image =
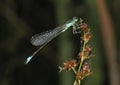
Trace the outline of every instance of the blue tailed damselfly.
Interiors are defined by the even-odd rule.
[[[47,31],[37,34],[36,33],[33,37],[32,35],[31,41],[32,45],[36,46],[40,46],[32,55],[28,57],[25,63],[26,65],[32,58],[32,57],[36,55],[39,51],[41,49],[48,43],[53,39],[63,32],[65,32],[69,27],[73,26],[73,32],[76,33],[75,29],[76,30],[75,24],[76,24],[77,21],[78,23],[78,18],[74,17],[73,18],[73,19],[68,21],[64,24],[54,29]]]

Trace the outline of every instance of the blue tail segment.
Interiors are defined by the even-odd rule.
[[[25,64],[28,64],[29,62],[32,58],[32,56],[30,56],[30,58],[29,56],[25,62]]]

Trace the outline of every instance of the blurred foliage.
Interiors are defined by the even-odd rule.
[[[73,35],[71,31],[73,30],[69,30],[59,36],[52,41],[39,52],[31,61],[28,65],[24,64],[26,58],[32,54],[37,48],[37,47],[32,46],[30,42],[29,42],[32,35],[54,28],[61,24],[65,23],[66,20],[70,19],[75,16],[80,17],[90,26],[93,36],[92,35],[92,40],[90,41],[94,51],[95,56],[91,61],[91,66],[93,70],[93,74],[89,77],[86,78],[82,83],[82,85],[109,85],[109,74],[108,65],[103,47],[103,42],[104,42],[101,35],[100,26],[99,16],[97,10],[98,10],[96,6],[96,0],[1,0],[0,3],[0,85],[55,85],[72,85],[73,80],[72,77],[73,77],[72,73],[62,72],[64,73],[59,73],[59,71],[58,66],[66,60],[75,57],[79,51],[79,35]],[[119,30],[120,32],[120,26],[119,22],[120,18],[120,12],[119,8],[120,2],[119,0],[106,0],[106,2],[114,27],[116,43],[117,53],[117,62],[119,66],[120,56],[120,35]]]

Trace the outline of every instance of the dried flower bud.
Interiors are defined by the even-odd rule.
[[[88,45],[87,44],[84,50],[84,52],[91,52],[92,50],[90,46]]]
[[[79,52],[78,57],[78,59],[81,59],[82,55],[82,52]]]
[[[82,31],[85,31],[88,27],[86,23],[82,23],[80,27]]]
[[[90,65],[87,63],[84,65],[83,64],[82,72],[85,76],[89,76],[91,73]]]
[[[85,37],[82,37],[85,42],[88,42],[89,41],[91,37],[91,33],[89,32],[88,32],[83,36]]]
[[[76,74],[76,79],[78,80],[82,80],[84,78],[84,74],[80,71]]]
[[[91,74],[90,67],[88,64],[85,64],[81,70],[82,71],[80,71],[76,74],[76,78],[79,80],[81,80],[85,78],[85,77],[90,75]]]
[[[64,63],[64,68],[68,70],[71,70],[71,68],[75,68],[77,65],[76,60],[71,60]]]

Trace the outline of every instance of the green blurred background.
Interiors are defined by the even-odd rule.
[[[120,0],[0,0],[0,85],[73,85],[74,77],[75,77],[72,72],[68,72],[64,71],[60,73],[58,68],[59,64],[61,66],[63,62],[72,58],[75,58],[80,48],[79,38],[80,34],[73,35],[71,28],[53,40],[46,46],[31,60],[29,64],[25,65],[24,63],[27,57],[31,55],[38,47],[31,46],[30,40],[31,36],[37,33],[39,33],[47,30],[52,29],[60,25],[65,23],[69,19],[75,16],[81,18],[88,24],[91,29],[92,34],[92,38],[89,44],[91,44],[93,51],[95,55],[90,61],[92,69],[92,75],[86,78],[82,81],[82,85],[120,85],[119,79],[120,75],[119,73],[120,69],[119,65],[120,59],[120,32],[119,34],[120,28]]]

